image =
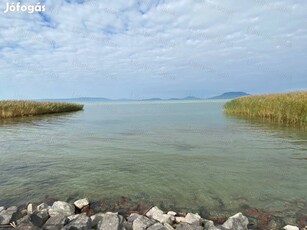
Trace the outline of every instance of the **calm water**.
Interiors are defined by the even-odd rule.
[[[0,123],[0,205],[18,204],[41,199],[47,194],[51,197],[65,200],[70,196],[81,197],[85,196],[94,199],[124,195],[136,199],[143,198],[153,201],[176,201],[177,207],[196,209],[202,205],[212,212],[232,212],[244,204],[290,216],[298,211],[306,209],[307,192],[307,134],[299,130],[253,122],[224,115],[222,111],[223,101],[192,101],[188,102],[126,102],[86,104],[84,111],[71,114],[11,120]]]

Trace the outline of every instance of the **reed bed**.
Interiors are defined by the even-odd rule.
[[[74,103],[56,102],[40,102],[36,101],[18,100],[3,100],[5,101],[0,101],[0,119],[17,117],[32,116],[38,115],[49,114],[69,112],[78,111],[83,109],[83,105],[81,104]]]
[[[290,126],[307,128],[307,91],[298,91],[300,92],[280,93],[271,94],[255,95],[245,96],[237,98],[228,102],[224,106],[224,111],[228,114],[240,115],[251,118],[258,118]]]

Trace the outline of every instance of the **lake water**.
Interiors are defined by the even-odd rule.
[[[307,192],[307,133],[301,130],[245,120],[225,115],[221,109],[225,101],[178,101],[160,102],[110,102],[85,104],[85,111],[69,114],[5,120],[0,123],[0,205],[19,204],[42,199],[46,195],[64,200],[70,196],[81,197],[85,196],[93,200],[108,197],[126,196],[135,199],[144,198],[158,203],[162,201],[176,202],[177,206],[183,209],[197,210],[200,206],[204,206],[211,212],[232,214],[246,204],[254,207],[289,216],[306,208]]]

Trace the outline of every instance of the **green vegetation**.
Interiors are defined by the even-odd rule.
[[[5,101],[0,101],[0,119],[7,118],[17,117],[30,116],[47,114],[60,113],[76,111],[78,111],[83,109],[83,105],[74,103],[54,102],[39,102],[35,101],[17,100],[3,100]]]
[[[240,115],[252,118],[259,118],[287,125],[292,126],[307,128],[307,91],[302,91],[298,92],[282,93],[275,94],[253,95],[240,97],[228,102],[224,106],[224,111],[228,114]]]

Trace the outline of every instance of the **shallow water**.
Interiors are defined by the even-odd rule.
[[[306,208],[307,190],[307,134],[302,130],[236,118],[223,114],[222,107],[225,101],[171,101],[169,102],[110,102],[86,104],[84,111],[69,114],[5,120],[0,123],[0,205],[18,204],[43,199],[46,195],[64,200],[68,197],[88,197],[92,199],[102,199],[106,197],[117,197],[122,195],[136,199],[146,199],[156,202],[175,202],[179,208],[197,210],[201,205],[212,212],[232,213],[241,209],[242,204],[289,216]]]

